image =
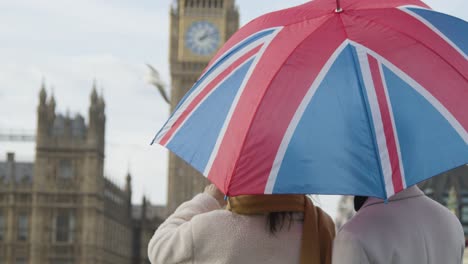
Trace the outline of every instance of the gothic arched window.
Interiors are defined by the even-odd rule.
[[[17,237],[18,241],[26,241],[28,240],[29,222],[28,216],[26,213],[22,213],[18,215]]]
[[[6,228],[6,224],[5,217],[2,211],[0,211],[0,241],[4,240]]]
[[[59,161],[58,175],[59,177],[68,179],[73,177],[73,168],[71,160],[67,159],[64,159]]]
[[[64,210],[57,213],[54,220],[54,235],[53,237],[55,242],[69,243],[73,242],[73,238],[75,225],[75,220],[73,212],[68,210]]]

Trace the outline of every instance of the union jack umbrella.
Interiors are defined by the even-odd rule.
[[[373,196],[385,199],[402,190],[440,173],[468,163],[468,23],[455,17],[436,12],[419,0],[343,0],[340,7],[330,0],[316,0],[302,5],[261,16],[240,29],[217,53],[199,79],[181,101],[170,118],[153,140],[168,148],[201,172],[227,195],[303,193],[308,194],[343,194]]]

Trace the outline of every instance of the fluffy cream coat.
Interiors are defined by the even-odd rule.
[[[190,263],[195,264],[223,264],[240,263],[245,264],[254,263],[258,264],[263,263],[277,264],[292,263],[299,263],[302,229],[301,214],[294,214],[296,219],[290,226],[286,225],[283,229],[272,236],[267,229],[265,215],[251,216],[239,215],[223,209],[215,199],[209,195],[204,193],[196,196],[190,201],[183,203],[158,229],[148,244],[148,255],[152,264]]]

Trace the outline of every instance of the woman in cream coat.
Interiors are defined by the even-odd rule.
[[[305,244],[303,236],[303,225],[304,213],[294,212],[276,214],[260,213],[249,210],[240,211],[243,200],[229,198],[228,210],[222,208],[225,204],[224,196],[213,184],[206,188],[204,193],[199,194],[190,201],[183,203],[157,230],[148,245],[148,254],[151,264],[192,263],[216,264],[241,263],[245,264],[252,263],[305,263],[320,264],[331,263],[331,250],[334,233],[334,225],[330,217],[318,208],[313,206],[307,197],[302,203],[302,208],[309,206],[308,212],[313,212],[313,217],[308,214],[308,223],[313,222],[311,232],[315,235],[307,237],[308,242],[307,249],[303,250]],[[286,199],[300,197],[285,195]],[[289,210],[296,211],[298,210],[285,208],[279,211]],[[253,197],[255,199],[267,196],[262,195]],[[276,223],[267,222],[268,218]],[[250,204],[247,209],[255,207]],[[251,197],[246,197],[248,201]],[[322,240],[320,244],[318,240]]]

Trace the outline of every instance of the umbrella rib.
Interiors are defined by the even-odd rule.
[[[380,157],[380,153],[377,141],[377,137],[374,126],[372,125],[373,121],[374,123],[370,107],[370,103],[366,95],[367,93],[366,88],[363,76],[360,76],[356,69],[362,68],[358,58],[352,53],[354,65],[355,73],[359,78],[360,85],[360,94],[364,103],[364,108],[366,111],[367,122],[369,130],[372,134],[372,140],[374,148],[375,153],[375,157],[377,157],[377,162],[380,174],[380,181],[382,189],[385,194],[385,200],[387,200],[388,196],[386,187],[385,182],[385,178],[382,166],[382,162]]]
[[[367,97],[363,95],[365,93],[364,89],[365,85],[362,79],[358,77],[360,84],[360,94],[364,103],[364,108],[366,111],[368,122],[367,121],[369,131],[371,131],[372,135],[372,139],[374,150],[376,157],[377,157],[381,157],[378,149],[378,145],[376,141],[376,133],[371,125],[372,119],[372,115],[368,107],[369,103]],[[388,199],[386,189],[385,183],[385,179],[381,162],[380,163],[380,158],[378,158],[377,163],[379,168],[380,178],[380,184],[385,195],[385,199]],[[356,69],[361,67],[359,63],[356,62],[360,61],[356,57],[354,53],[352,53],[353,58],[354,68],[356,76],[360,77]],[[349,36],[342,18],[340,15],[340,20],[342,24],[344,33],[349,41],[350,40]]]
[[[230,188],[232,181],[233,176],[236,174],[237,170],[237,166],[239,162],[242,151],[243,152],[245,145],[245,143],[250,132],[252,126],[249,126],[249,127],[242,142],[240,151],[237,158],[236,157],[236,162],[233,168],[233,174],[232,172],[230,179],[226,178],[226,181],[229,181],[227,187],[228,187],[227,191]],[[301,40],[283,62],[282,64],[290,59],[291,57],[298,48],[307,40],[309,36],[317,30],[320,26],[309,34],[302,40]],[[275,80],[282,68],[278,66],[278,68],[266,87],[269,87],[274,80]],[[258,104],[253,115],[252,114],[252,118],[249,123],[253,120],[254,120],[259,110],[261,104]],[[263,100],[266,95],[269,89],[265,89],[259,101],[259,102],[263,101]],[[323,21],[322,25],[327,22],[333,18],[333,16],[330,16],[330,18]],[[289,25],[292,25],[297,23],[293,23]],[[302,22],[306,20],[301,21]],[[319,16],[322,17],[324,16]]]
[[[372,115],[368,107],[369,103],[367,98],[364,94],[365,85],[361,78],[358,78],[360,83],[360,94],[362,99],[364,103],[364,108],[366,111],[366,117],[368,120],[367,122],[369,131],[371,131],[372,135],[372,141],[376,158],[381,156],[378,149],[378,145],[376,141],[376,133],[371,125],[372,119]],[[385,194],[385,199],[388,199],[387,195],[385,183],[385,179],[381,162],[380,163],[380,158],[378,158],[377,163],[379,168],[380,178],[380,184]],[[361,68],[360,64],[357,63],[358,59],[356,57],[354,53],[352,53],[354,66],[355,74],[360,77],[356,69]],[[343,26],[343,30],[345,34],[347,39],[350,39],[342,18],[340,15],[340,20]]]
[[[342,25],[344,34],[345,34],[346,38],[346,39],[350,39],[347,30],[346,32],[346,27],[344,23],[341,15],[340,14],[339,19]]]

